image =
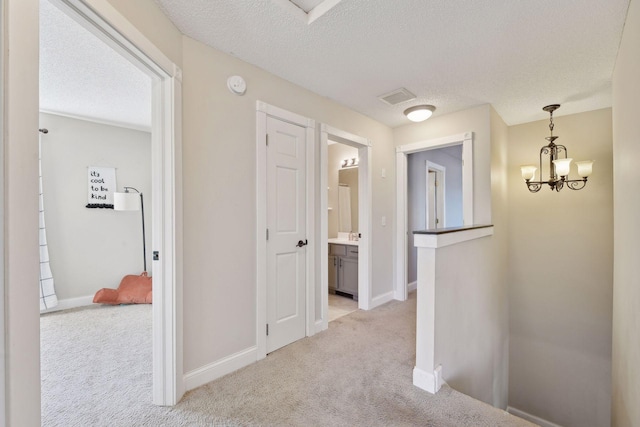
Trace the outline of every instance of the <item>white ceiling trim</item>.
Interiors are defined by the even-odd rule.
[[[308,25],[312,23],[338,4],[342,0],[325,0],[323,1],[308,12],[306,12],[303,8],[299,6],[292,0],[272,0],[272,1],[301,19]]]

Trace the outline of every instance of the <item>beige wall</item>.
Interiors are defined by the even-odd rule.
[[[396,146],[473,131],[474,187],[474,218],[477,223],[494,223],[496,235],[443,250],[438,262],[450,274],[463,266],[463,273],[474,278],[472,285],[451,279],[457,288],[436,290],[439,300],[436,314],[441,324],[445,325],[442,332],[436,331],[439,352],[438,359],[443,361],[443,377],[455,388],[487,403],[503,408],[507,406],[508,327],[506,265],[506,193],[502,180],[506,166],[506,126],[488,104],[459,112],[435,117],[423,123],[412,124],[394,129],[394,139]],[[465,352],[461,352],[460,343],[464,343]],[[461,259],[467,260],[464,264],[460,264]],[[492,209],[495,213],[492,220]]]
[[[539,151],[549,133],[548,119],[510,127],[508,156],[509,208],[510,348],[509,399],[510,406],[563,426],[605,426],[609,424],[610,410],[612,289],[613,271],[612,147],[611,108],[556,118],[554,134],[560,136],[557,143],[566,145],[570,156],[576,160],[595,160],[594,172],[585,189],[576,192],[565,188],[559,193],[551,191],[547,186],[534,195],[529,192],[521,177],[519,165],[537,163]],[[572,175],[577,172],[574,165]]]
[[[5,48],[3,59],[5,84],[3,141],[5,158],[4,181],[4,203],[5,305],[6,385],[5,390],[7,399],[5,419],[8,426],[40,426],[40,392],[39,331],[38,279],[38,142],[38,0],[5,0],[4,5],[4,20],[3,25]]]
[[[121,14],[129,21],[152,43],[158,48],[173,62],[179,66],[182,66],[182,34],[162,12],[153,0],[106,0]],[[104,2],[105,0],[84,0],[89,3]]]
[[[613,77],[613,118],[614,174],[614,256],[613,339],[612,370],[613,381],[612,400],[612,424],[617,427],[640,426],[640,341],[640,250],[638,246],[640,199],[637,192],[640,187],[640,172],[636,164],[640,158],[640,121],[638,115],[638,101],[640,94],[640,2],[636,0],[631,1]]]
[[[256,334],[255,315],[255,251],[256,234],[255,227],[255,143],[256,101],[260,100],[372,140],[373,145],[373,297],[392,290],[391,226],[381,227],[375,218],[385,214],[390,219],[393,214],[392,194],[394,182],[392,178],[381,179],[379,171],[383,167],[387,169],[387,176],[393,176],[393,150],[389,128],[239,60],[185,37],[183,48],[184,88],[184,206],[185,225],[184,244],[185,368],[187,372],[255,345]],[[247,93],[241,97],[231,94],[226,87],[227,76],[242,75],[247,83]]]
[[[146,132],[50,114],[40,113],[40,126],[48,129],[49,133],[42,136],[42,168],[45,215],[51,269],[54,277],[56,293],[59,301],[83,297],[92,297],[102,287],[117,288],[123,276],[129,274],[140,274],[143,270],[141,212],[116,212],[111,209],[89,209],[85,207],[87,203],[87,166],[116,167],[116,191],[123,191],[125,186],[135,187],[144,194],[147,253],[147,269],[151,275],[151,134]]]
[[[508,158],[507,154],[509,145],[508,127],[491,106],[490,110],[491,150],[491,191],[492,223],[494,227],[494,235],[492,236],[491,257],[489,257],[492,267],[488,291],[491,299],[487,308],[493,316],[487,330],[491,338],[493,381],[492,385],[493,395],[492,405],[501,408],[506,408],[508,403],[509,375],[509,310],[508,253],[509,249],[508,234],[508,187],[506,178],[508,169]]]
[[[503,367],[507,362],[505,349],[508,336],[502,303],[506,298],[506,287],[496,279],[496,263],[493,253],[496,243],[493,235],[437,249],[435,268],[438,282],[447,286],[436,286],[435,333],[435,365],[441,365],[443,378],[453,389],[492,405],[506,409],[507,397],[507,374]]]

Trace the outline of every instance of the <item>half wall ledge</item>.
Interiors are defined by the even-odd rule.
[[[416,329],[416,363],[413,373],[413,384],[418,387],[431,393],[436,393],[440,388],[443,382],[443,366],[446,367],[448,361],[442,358],[436,347],[436,329],[440,327],[440,333],[446,333],[442,328],[448,324],[445,312],[436,313],[436,287],[457,286],[446,279],[436,282],[436,277],[444,278],[451,277],[446,271],[457,267],[442,261],[437,256],[438,249],[493,235],[493,225],[478,225],[414,231],[414,246],[418,248],[417,252],[417,298]],[[457,272],[457,280],[469,280],[473,281],[473,277],[465,277],[464,273]],[[487,252],[480,250],[477,258],[472,262],[483,263],[482,258]]]
[[[477,224],[467,226],[442,228],[440,229],[431,229],[414,231],[414,247],[437,248],[447,246],[491,235],[493,235],[493,224]]]

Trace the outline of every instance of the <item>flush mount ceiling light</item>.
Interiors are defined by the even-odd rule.
[[[415,122],[419,122],[423,121],[427,119],[432,115],[436,108],[435,106],[431,105],[419,105],[408,108],[404,112],[408,119]]]
[[[582,179],[571,180],[568,176],[570,171],[570,164],[573,159],[567,157],[568,153],[566,147],[562,145],[556,145],[555,140],[559,137],[553,135],[554,124],[553,121],[553,112],[561,106],[558,104],[544,106],[543,110],[550,113],[550,136],[545,138],[550,143],[540,149],[540,176],[542,179],[542,159],[544,155],[549,157],[549,181],[533,181],[537,167],[534,165],[527,165],[521,166],[521,170],[522,176],[525,181],[530,192],[538,192],[543,184],[547,184],[553,190],[560,191],[567,183],[567,187],[573,190],[580,190],[586,186],[587,178],[592,172],[592,167],[593,161],[581,161],[576,163],[578,174]]]

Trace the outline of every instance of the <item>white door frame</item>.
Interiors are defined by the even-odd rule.
[[[446,167],[427,160],[426,163],[426,215],[426,228],[428,228],[429,220],[429,171],[432,170],[441,175],[437,178],[436,199],[442,199],[442,224],[435,228],[443,228],[447,226],[446,221]],[[437,215],[439,204],[436,204],[436,218],[440,219]]]
[[[153,404],[166,406],[176,404],[184,393],[182,331],[182,156],[181,148],[182,120],[182,71],[111,5],[107,2],[95,0],[49,0],[72,18],[121,54],[148,75],[152,80],[152,227],[152,251],[159,254],[159,260],[152,261],[152,273],[154,281],[153,302]]]
[[[320,180],[318,190],[320,197],[320,236],[318,240],[320,292],[322,300],[322,311],[317,323],[318,330],[328,329],[328,233],[328,196],[327,192],[328,178],[328,139],[332,140],[358,149],[359,162],[358,169],[358,201],[359,209],[358,216],[360,237],[358,253],[358,308],[365,310],[373,309],[372,298],[371,256],[372,252],[371,243],[372,230],[371,217],[371,175],[370,171],[372,144],[368,139],[337,129],[325,124],[320,124]]]
[[[460,134],[408,144],[396,147],[396,228],[395,275],[394,298],[402,301],[406,300],[408,295],[407,280],[407,247],[408,233],[415,230],[407,230],[407,187],[408,183],[407,172],[407,155],[413,153],[456,145],[462,145],[462,161],[463,225],[467,226],[473,224],[473,132],[467,132]]]
[[[315,294],[314,290],[315,282],[315,224],[315,121],[292,112],[273,106],[261,101],[256,101],[256,255],[256,333],[257,361],[266,357],[267,289],[267,255],[266,240],[267,218],[267,184],[266,180],[267,172],[266,168],[267,154],[266,142],[267,128],[267,117],[271,117],[306,128],[307,159],[306,164],[307,233],[309,244],[306,251],[306,337],[315,334]]]
[[[5,238],[4,234],[5,226],[5,167],[4,169],[5,159],[4,151],[5,143],[4,111],[5,99],[5,75],[4,70],[5,66],[4,62],[5,42],[5,20],[4,1],[0,0],[0,53],[0,93],[0,132],[0,341],[0,415],[0,427],[4,427],[7,421],[6,412],[6,358],[7,354],[6,349],[5,318],[5,266],[4,262],[5,258]]]

